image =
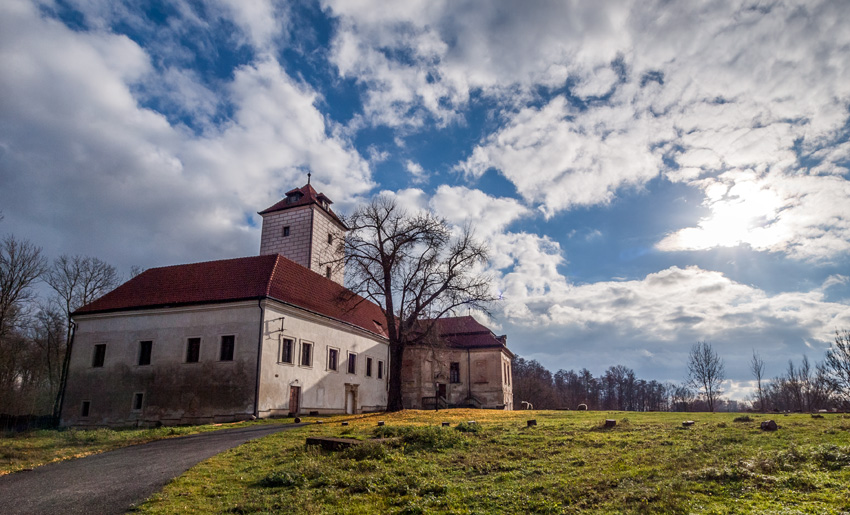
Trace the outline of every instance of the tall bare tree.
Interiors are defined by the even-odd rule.
[[[723,361],[708,342],[703,341],[695,344],[690,351],[688,364],[689,382],[692,386],[701,392],[706,401],[709,411],[714,412],[716,400],[723,393],[720,388],[725,377],[725,369]]]
[[[22,364],[26,359],[25,337],[23,333],[24,322],[27,318],[27,305],[34,297],[33,286],[45,271],[46,263],[40,248],[25,240],[18,240],[10,235],[0,240],[0,411],[11,411],[10,407],[14,400],[16,386],[19,382]]]
[[[825,364],[825,371],[828,375],[831,383],[837,393],[843,398],[846,403],[850,403],[850,330],[844,329],[836,331],[835,339],[833,344],[827,352]]]
[[[453,313],[459,308],[486,309],[488,303],[494,299],[490,286],[490,278],[480,270],[487,261],[487,248],[473,237],[472,230],[467,226],[454,232],[446,221],[429,212],[410,213],[401,208],[389,196],[379,196],[343,219],[350,230],[344,241],[347,281],[350,291],[374,302],[382,309],[386,322],[390,351],[388,410],[395,411],[403,409],[401,382],[404,352],[407,347],[421,342],[429,333],[434,320]]]
[[[56,293],[55,301],[60,307],[66,321],[65,350],[62,362],[62,367],[59,390],[54,405],[54,416],[58,417],[60,413],[62,397],[71,350],[73,325],[71,321],[71,314],[76,310],[114,289],[119,284],[120,279],[115,267],[97,258],[84,256],[72,256],[62,255],[54,261],[53,265],[46,275],[46,281]]]
[[[759,409],[759,411],[764,412],[765,410],[765,396],[762,382],[764,375],[764,362],[760,357],[758,353],[754,349],[750,363],[750,369],[757,383],[757,391],[756,391]]]

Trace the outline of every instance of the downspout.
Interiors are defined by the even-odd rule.
[[[259,297],[258,302],[258,306],[260,310],[260,319],[258,335],[258,349],[256,371],[256,385],[255,392],[254,417],[258,419],[259,417],[259,403],[260,395],[261,373],[263,344],[264,307],[262,303],[263,299]]]
[[[71,352],[72,352],[75,336],[77,324],[73,320],[69,320],[71,327],[71,333],[63,362],[61,383],[59,393],[58,411],[56,414],[56,420],[57,426],[61,421],[62,410],[64,405],[68,374],[69,374]]]

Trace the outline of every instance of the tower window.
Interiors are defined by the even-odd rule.
[[[106,344],[96,344],[94,347],[94,351],[92,361],[92,367],[103,367],[105,360]]]
[[[290,226],[284,226],[282,232],[283,237],[288,237],[290,234]]]
[[[326,268],[326,278],[330,279],[331,277],[331,268],[332,267],[328,266]]]
[[[327,237],[328,244],[332,244],[333,242],[333,234],[329,233]]]

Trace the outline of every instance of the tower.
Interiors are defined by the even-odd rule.
[[[342,242],[347,229],[343,222],[330,208],[331,201],[323,193],[317,193],[310,183],[308,174],[308,183],[304,186],[287,192],[285,198],[276,204],[258,213],[263,219],[260,251],[260,255],[279,254],[340,284],[344,282],[343,251]]]

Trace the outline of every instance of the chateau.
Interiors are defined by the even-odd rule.
[[[263,217],[260,256],[162,267],[148,270],[72,314],[75,327],[61,416],[63,426],[116,426],[221,422],[293,414],[358,413],[386,409],[389,354],[385,317],[377,304],[357,298],[342,301],[344,269],[331,263],[340,261],[346,226],[330,207],[332,202],[309,184],[288,192],[283,200],[259,213]],[[407,348],[403,366],[403,396],[406,409],[463,406],[512,409],[510,359],[505,340],[468,316],[438,320],[439,339],[431,345]]]

